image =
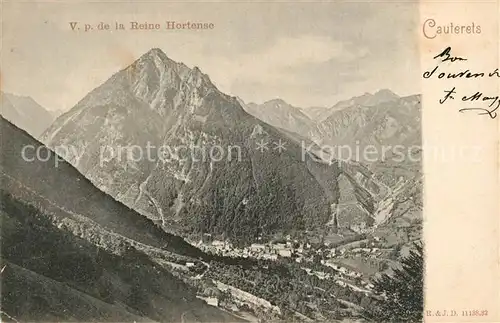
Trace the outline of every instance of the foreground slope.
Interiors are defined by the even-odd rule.
[[[22,130],[2,118],[0,123],[1,137],[1,166],[0,173],[2,181],[0,196],[2,276],[2,319],[57,321],[153,321],[178,322],[186,312],[195,313],[195,317],[203,317],[198,321],[235,321],[233,317],[205,304],[196,298],[194,291],[143,252],[148,249],[164,250],[166,256],[184,255],[199,256],[204,254],[180,239],[165,233],[148,220],[114,200],[96,188],[69,164],[59,160],[57,168],[54,155],[48,161],[34,160],[28,161],[22,158],[23,147],[44,147]]]

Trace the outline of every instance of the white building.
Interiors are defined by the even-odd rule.
[[[278,250],[278,254],[283,257],[291,257],[291,250],[287,249],[280,249],[282,250]]]
[[[264,244],[260,244],[255,243],[251,244],[250,249],[251,250],[255,252],[261,252],[265,251],[266,247]]]

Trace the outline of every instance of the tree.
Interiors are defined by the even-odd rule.
[[[370,309],[366,309],[366,315],[370,318],[377,322],[421,322],[423,317],[423,277],[424,271],[423,248],[422,244],[418,243],[410,251],[409,255],[401,259],[402,268],[393,269],[393,274],[384,274],[374,282],[374,293],[381,298],[373,302]]]

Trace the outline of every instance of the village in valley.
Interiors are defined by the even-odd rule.
[[[390,257],[395,248],[387,248],[377,235],[367,239],[358,240],[340,245],[325,242],[321,243],[301,242],[288,235],[282,239],[270,242],[257,242],[245,247],[237,247],[231,241],[213,239],[211,234],[203,234],[202,239],[192,244],[204,251],[215,255],[233,258],[245,258],[275,261],[279,260],[301,264],[301,268],[311,275],[317,276],[320,280],[327,279],[334,279],[337,284],[343,287],[349,287],[354,290],[366,294],[370,293],[373,286],[367,279],[371,270],[361,272],[357,265],[349,265],[349,260],[355,259],[364,261],[369,260],[373,263],[381,264],[378,259]],[[324,267],[325,271],[317,270]],[[376,268],[377,272],[382,268]]]

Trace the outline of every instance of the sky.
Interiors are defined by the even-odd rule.
[[[2,2],[1,84],[1,91],[30,96],[49,110],[68,110],[93,89],[101,84],[117,71],[127,66],[151,48],[160,48],[173,60],[185,63],[189,67],[198,66],[222,92],[242,98],[246,102],[260,103],[278,97],[298,107],[331,106],[340,100],[386,88],[400,95],[419,94],[418,18],[418,3],[361,1],[351,2],[170,2],[144,1],[140,4],[130,2],[25,2]],[[166,21],[214,23],[214,28],[209,30],[114,30],[115,22],[121,22],[127,29],[132,21],[165,24]],[[69,22],[75,22],[83,29],[84,24],[108,23],[112,26],[110,31],[73,31]]]

